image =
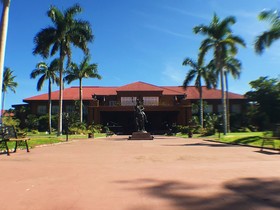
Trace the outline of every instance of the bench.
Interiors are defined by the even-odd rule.
[[[28,141],[31,138],[28,138],[23,135],[19,136],[14,127],[15,126],[2,126],[1,129],[1,137],[2,135],[1,141],[0,139],[2,145],[3,145],[7,152],[7,155],[10,155],[10,152],[8,146],[8,142],[15,142],[14,152],[16,152],[19,145],[20,146],[25,146],[27,151],[28,152],[29,152]]]
[[[280,137],[263,137],[263,140],[261,146],[261,151],[263,151],[265,142],[270,141],[268,142],[272,142],[273,146],[273,149],[277,149],[275,147],[275,142],[273,141],[278,140],[280,141]],[[280,148],[279,151],[280,153]]]

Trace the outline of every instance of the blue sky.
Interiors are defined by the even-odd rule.
[[[11,92],[7,93],[5,108],[9,108],[13,104],[22,104],[22,99],[47,92],[47,82],[41,92],[36,91],[37,79],[30,80],[30,74],[37,63],[44,60],[39,56],[34,56],[32,52],[34,47],[33,38],[41,29],[52,24],[46,13],[51,4],[61,9],[65,9],[77,2],[82,6],[83,12],[77,17],[90,21],[95,38],[94,42],[89,45],[92,57],[92,63],[98,63],[99,73],[104,78],[100,80],[92,79],[84,80],[83,85],[118,86],[138,81],[142,81],[156,85],[181,85],[189,68],[181,65],[186,56],[197,60],[198,49],[204,37],[200,35],[195,35],[192,31],[193,27],[202,24],[208,25],[215,12],[221,19],[230,16],[235,16],[237,21],[233,28],[233,33],[242,37],[248,46],[244,49],[240,48],[237,58],[242,62],[242,74],[239,80],[230,79],[230,91],[242,94],[250,90],[249,82],[262,76],[279,77],[280,59],[280,42],[276,42],[260,56],[254,52],[253,45],[256,36],[268,28],[268,24],[258,21],[257,16],[263,9],[280,9],[280,0],[165,0],[85,0],[81,1],[67,0],[46,0],[40,1],[36,0],[20,1],[12,0],[10,10],[7,44],[6,49],[5,66],[10,67],[16,76],[16,80],[19,84],[15,94]],[[73,50],[73,61],[78,63],[82,60],[83,56],[80,50]],[[77,86],[77,81],[65,87]],[[54,85],[53,90],[59,90]]]

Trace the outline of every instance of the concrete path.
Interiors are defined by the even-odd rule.
[[[58,145],[35,148],[29,153],[23,150],[13,154],[9,157],[5,155],[0,155],[0,168],[1,172],[0,187],[0,210],[7,210],[92,210],[186,210],[243,209],[265,210],[280,209],[280,154],[273,151],[260,152],[255,148],[228,145],[195,139],[187,139],[156,136],[154,140],[146,141],[128,141],[126,136],[119,136],[97,139],[88,139],[74,141]]]

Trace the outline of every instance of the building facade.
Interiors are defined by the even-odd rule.
[[[135,82],[123,86],[115,87],[87,86],[83,87],[83,95],[84,113],[86,118],[87,124],[99,124],[111,126],[118,132],[123,133],[129,133],[134,130],[135,126],[134,121],[134,107],[136,104],[136,98],[143,102],[148,121],[146,129],[152,132],[159,132],[165,129],[167,125],[177,124],[178,125],[187,125],[195,112],[193,104],[199,103],[199,93],[196,87],[189,87],[185,89],[179,86],[158,86],[142,82]],[[203,99],[207,104],[204,110],[207,113],[219,113],[222,111],[221,98],[221,91],[216,89],[208,89],[203,86]],[[33,114],[47,114],[48,106],[48,94],[44,94],[35,96],[22,100],[28,103]],[[71,112],[75,111],[75,101],[79,101],[79,87],[70,87],[63,90],[63,112]],[[244,95],[229,93],[228,96],[230,106],[229,109],[231,113],[241,114],[244,109],[245,103]],[[58,104],[59,92],[55,90],[52,94],[52,110],[54,114],[58,113]]]

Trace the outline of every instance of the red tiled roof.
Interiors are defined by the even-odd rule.
[[[198,89],[194,86],[189,86],[185,91],[184,88],[181,86],[171,86],[167,88],[169,88],[174,90],[183,92],[187,94],[187,99],[199,99],[199,93]],[[203,88],[202,86],[202,93],[203,91],[202,98],[205,99],[220,99],[221,97],[221,90],[217,89],[208,89],[204,86]],[[230,92],[228,93],[230,99],[243,99],[245,98],[244,95],[243,95]]]
[[[136,82],[125,85],[117,88],[116,90],[117,92],[122,91],[156,91],[163,92],[163,88],[162,88],[158,86],[153,85],[146,83],[142,82],[138,81],[140,82]]]
[[[186,94],[188,99],[199,99],[199,93],[197,88],[193,86],[188,87],[186,90],[180,86],[157,86],[142,82],[136,82],[130,84],[119,87],[109,87],[91,86],[87,86],[83,87],[83,100],[91,100],[93,95],[109,96],[110,95],[117,95],[117,92],[122,91],[157,91],[162,92],[163,95],[182,95]],[[63,94],[63,100],[79,100],[79,87],[75,86],[77,87],[72,87],[64,89]],[[205,87],[203,87],[203,99],[221,99],[221,91],[217,89],[208,89]],[[43,94],[24,99],[25,102],[31,101],[48,100],[48,93]],[[229,99],[244,99],[243,95],[233,93],[229,93]],[[59,91],[53,91],[52,94],[52,100],[59,100]]]

